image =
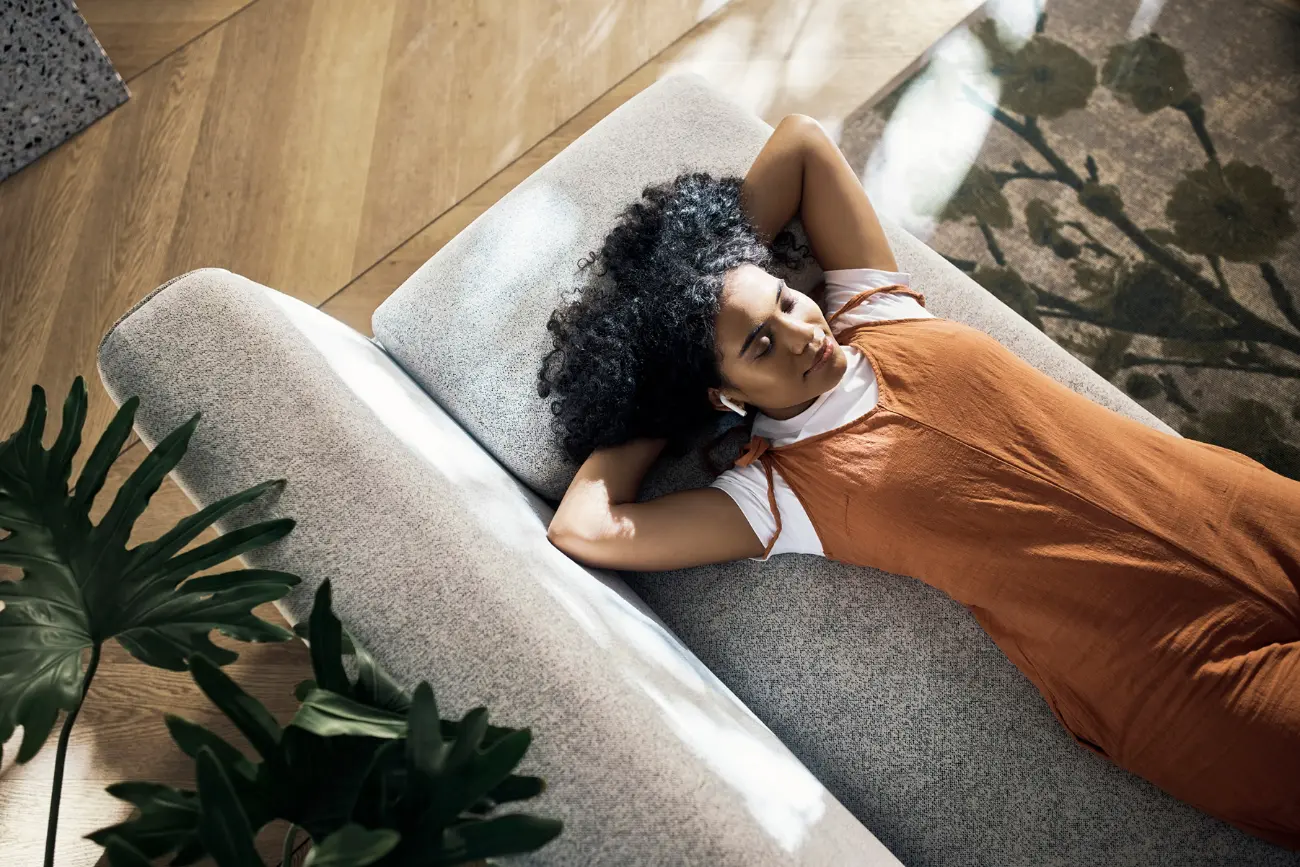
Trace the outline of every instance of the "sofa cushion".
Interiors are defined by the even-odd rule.
[[[1078,746],[1055,721],[1044,701],[960,606],[915,580],[803,556],[630,577],[629,582],[711,669],[741,697],[887,846],[909,865],[1070,865],[1092,863],[1171,865],[1294,864],[1300,859],[1197,812]],[[546,316],[575,281],[577,261],[600,244],[614,217],[646,186],[692,168],[743,175],[770,133],[770,127],[727,101],[696,77],[662,80],[613,113],[490,209],[420,269],[375,313],[373,330],[386,349],[479,441],[518,477],[547,498],[559,498],[573,472],[549,433],[549,413],[536,391],[536,370],[547,345]],[[910,235],[887,222],[885,227],[901,267],[911,272],[933,313],[977,326],[1062,383],[1125,415],[1166,431],[1162,424]],[[696,460],[661,465],[647,482],[647,496],[708,481]]]
[[[270,477],[289,480],[277,497],[248,507],[220,530],[273,516],[292,516],[298,525],[288,538],[244,556],[253,566],[288,570],[305,579],[283,606],[291,621],[307,616],[315,586],[331,579],[336,609],[350,630],[408,687],[427,678],[448,716],[485,703],[498,724],[531,728],[535,738],[523,767],[546,778],[549,790],[526,809],[565,820],[566,829],[555,842],[519,863],[552,864],[898,865],[894,859],[614,575],[585,571],[551,547],[544,536],[551,509],[507,474],[369,340],[306,304],[224,271],[209,269],[178,278],[144,301],[108,334],[100,350],[100,372],[113,398],[142,397],[136,430],[150,448],[197,410],[205,415],[174,477],[200,506]]]

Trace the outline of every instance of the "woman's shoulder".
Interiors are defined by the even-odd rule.
[[[778,533],[776,518],[771,507],[773,498],[781,517],[781,528],[769,556],[785,553],[801,553],[823,555],[823,550],[818,536],[800,502],[778,471],[773,472],[773,488],[769,497],[768,477],[761,463],[755,462],[743,467],[732,467],[718,476],[711,485],[729,495],[745,516],[756,536],[765,543]]]
[[[832,325],[836,332],[872,321],[909,318],[927,318],[933,316],[925,308],[923,295],[912,288],[910,273],[861,268],[826,271],[825,278],[824,308],[833,320]]]

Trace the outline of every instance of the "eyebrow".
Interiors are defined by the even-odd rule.
[[[768,324],[766,319],[753,328],[744,341],[740,350],[738,356],[743,357],[753,342],[762,330]],[[777,286],[776,303],[779,304],[781,294],[785,287],[784,282],[778,282]]]

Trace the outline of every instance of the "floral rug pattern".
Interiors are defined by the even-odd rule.
[[[991,3],[986,16],[948,37],[906,81],[847,120],[840,140],[848,158],[884,191],[884,209],[1044,332],[1184,435],[1238,450],[1290,477],[1300,479],[1300,256],[1295,211],[1300,178],[1300,24],[1272,8],[1243,0],[1098,0],[1073,0],[1042,7],[1026,1]],[[899,214],[887,191],[891,165],[896,187],[911,190]],[[961,122],[977,130],[970,154],[960,156]]]

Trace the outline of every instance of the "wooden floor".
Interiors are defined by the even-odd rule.
[[[93,389],[87,437],[96,436],[114,410],[93,372],[97,340],[134,301],[168,277],[204,265],[221,265],[317,305],[366,334],[376,305],[470,221],[608,113],[662,76],[686,70],[701,74],[771,123],[794,110],[814,115],[832,129],[979,4],[977,0],[731,0],[536,0],[489,2],[461,0],[81,0],[79,6],[132,89],[129,103],[0,185],[0,429],[4,437],[20,422],[29,386],[38,381],[58,401],[79,372]],[[211,710],[185,677],[143,668],[114,646],[107,654],[73,738],[64,793],[58,864],[95,864],[99,851],[80,836],[126,815],[102,787],[126,777],[185,783],[191,773],[164,735],[163,711],[211,723]],[[31,764],[0,768],[0,864],[39,865],[54,741]],[[292,686],[308,672],[302,645],[245,646],[229,672],[284,719],[293,713]],[[139,538],[156,537],[193,508],[169,481],[138,526]],[[138,445],[125,455],[117,480],[144,455]]]

